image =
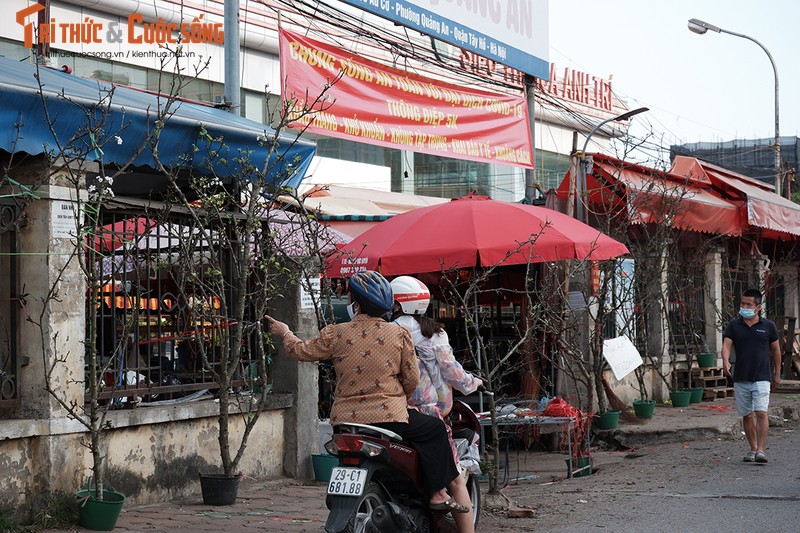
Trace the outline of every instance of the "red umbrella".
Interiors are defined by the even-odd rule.
[[[120,247],[124,244],[129,243],[146,234],[156,225],[155,221],[149,219],[144,217],[136,217],[122,220],[115,223],[102,226],[98,228],[94,240],[94,247],[96,251],[107,252],[112,251]]]
[[[380,270],[385,275],[411,274],[477,266],[510,265],[571,259],[590,260],[603,260],[629,253],[625,245],[589,226],[564,214],[542,207],[491,200],[486,196],[469,196],[449,202],[412,210],[395,216],[373,227],[343,246],[329,258],[327,269],[329,277],[346,277],[357,271],[368,269]]]

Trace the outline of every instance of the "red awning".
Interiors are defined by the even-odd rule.
[[[673,163],[672,172],[683,174],[704,175],[720,190],[735,198],[740,198],[745,204],[746,224],[762,229],[762,236],[767,238],[782,239],[790,239],[800,235],[800,205],[782,197],[775,193],[772,185],[727,170],[697,159],[678,155]]]
[[[587,176],[588,203],[595,209],[614,209],[627,214],[631,223],[642,223],[667,224],[679,229],[722,235],[740,235],[742,231],[740,206],[719,196],[711,187],[710,182],[702,177],[669,173],[637,165],[599,154],[595,154],[591,171]],[[568,194],[569,172],[557,190],[559,197],[566,198]]]

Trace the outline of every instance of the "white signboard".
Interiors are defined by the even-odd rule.
[[[585,310],[586,308],[586,300],[583,293],[580,291],[570,291],[568,294],[568,305],[570,309],[574,311]]]
[[[52,201],[51,232],[52,238],[75,238],[77,232],[78,224],[77,203],[72,201],[64,200],[56,200]]]
[[[544,80],[549,79],[549,27],[548,0],[486,0],[467,2],[460,0],[341,0],[347,3],[435,38]]]
[[[605,358],[612,370],[616,379],[620,380],[637,368],[642,365],[643,361],[637,349],[626,336],[621,336],[616,338],[604,340],[603,354]]]
[[[313,278],[309,280],[311,288],[309,292],[306,280],[301,281],[300,288],[300,308],[303,309],[314,308],[314,300],[319,301],[321,290],[321,280],[318,278]]]

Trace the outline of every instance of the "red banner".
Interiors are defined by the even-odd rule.
[[[308,127],[307,131],[372,144],[461,159],[533,168],[527,101],[524,97],[491,93],[440,82],[370,61],[320,41],[282,30],[280,34],[280,62],[284,101],[293,106],[289,108],[291,127]],[[305,102],[315,110],[310,114],[299,116]]]

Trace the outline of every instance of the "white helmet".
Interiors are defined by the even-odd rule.
[[[395,301],[400,305],[404,314],[411,315],[424,315],[430,302],[430,292],[425,284],[413,277],[407,276],[400,276],[391,281],[391,285]]]

